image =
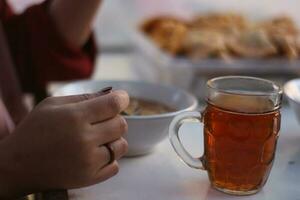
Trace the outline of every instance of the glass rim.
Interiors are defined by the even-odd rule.
[[[206,86],[210,89],[218,91],[220,93],[231,95],[250,96],[269,96],[276,95],[280,96],[283,95],[283,89],[272,81],[266,79],[248,76],[223,76],[214,78],[208,80]],[[230,91],[226,89],[221,89],[213,86],[213,83],[219,80],[224,80],[226,79],[234,79],[255,80],[260,81],[273,86],[274,87],[274,91],[266,92],[256,92],[249,94],[251,93],[242,93],[238,92]]]

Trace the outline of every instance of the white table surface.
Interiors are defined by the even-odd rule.
[[[152,154],[146,156],[133,158],[125,158],[120,161],[120,173],[113,178],[103,183],[87,188],[69,191],[70,200],[100,199],[101,200],[217,200],[232,199],[255,200],[300,200],[300,126],[296,121],[295,116],[289,108],[285,107],[282,110],[282,127],[278,144],[276,158],[269,180],[261,192],[253,196],[241,197],[236,197],[224,194],[211,188],[206,172],[189,168],[179,160],[167,139],[160,144]],[[182,129],[183,140],[189,144],[190,151],[195,155],[200,155],[203,147],[202,142],[202,133],[200,125],[196,124],[184,125]]]
[[[125,158],[120,161],[120,170],[119,174],[107,181],[91,187],[69,191],[70,200],[166,200],[227,200],[232,199],[255,200],[300,200],[300,124],[297,122],[294,114],[290,108],[284,107],[282,110],[282,126],[279,139],[276,158],[269,180],[263,190],[256,195],[244,197],[236,197],[224,194],[211,188],[206,172],[189,168],[179,160],[167,139],[157,146],[156,150],[151,154],[146,156],[134,158]],[[93,78],[98,80],[111,79],[139,79],[131,73],[130,62],[130,56],[126,55],[117,55],[103,54],[99,60]],[[189,124],[182,127],[182,132],[183,140],[189,151],[194,155],[201,155],[203,146],[201,125],[197,124]]]

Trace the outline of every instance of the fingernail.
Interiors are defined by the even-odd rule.
[[[111,86],[109,87],[103,88],[102,90],[98,92],[98,94],[103,95],[105,95],[111,93],[113,88]]]

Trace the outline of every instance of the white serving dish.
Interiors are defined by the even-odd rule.
[[[300,122],[300,79],[294,79],[285,84],[284,89],[285,94],[289,101],[289,103],[291,107],[296,115],[298,119],[299,124]]]

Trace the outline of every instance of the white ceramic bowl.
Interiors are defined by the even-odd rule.
[[[54,96],[61,96],[85,93],[96,92],[107,86],[111,86],[115,89],[119,89],[126,90],[130,96],[148,100],[153,100],[168,105],[177,110],[174,112],[158,115],[144,116],[125,116],[128,124],[128,131],[125,135],[129,145],[129,150],[126,156],[136,156],[146,154],[152,151],[156,145],[164,139],[168,134],[167,132],[169,124],[174,117],[181,112],[186,111],[191,111],[197,108],[197,99],[192,95],[180,89],[176,88],[142,82],[126,81],[80,81],[65,86],[57,90],[54,94]]]
[[[291,106],[295,113],[298,119],[298,120],[300,124],[300,79],[294,79],[285,84],[284,89],[285,94],[287,97],[289,101],[290,106]]]

